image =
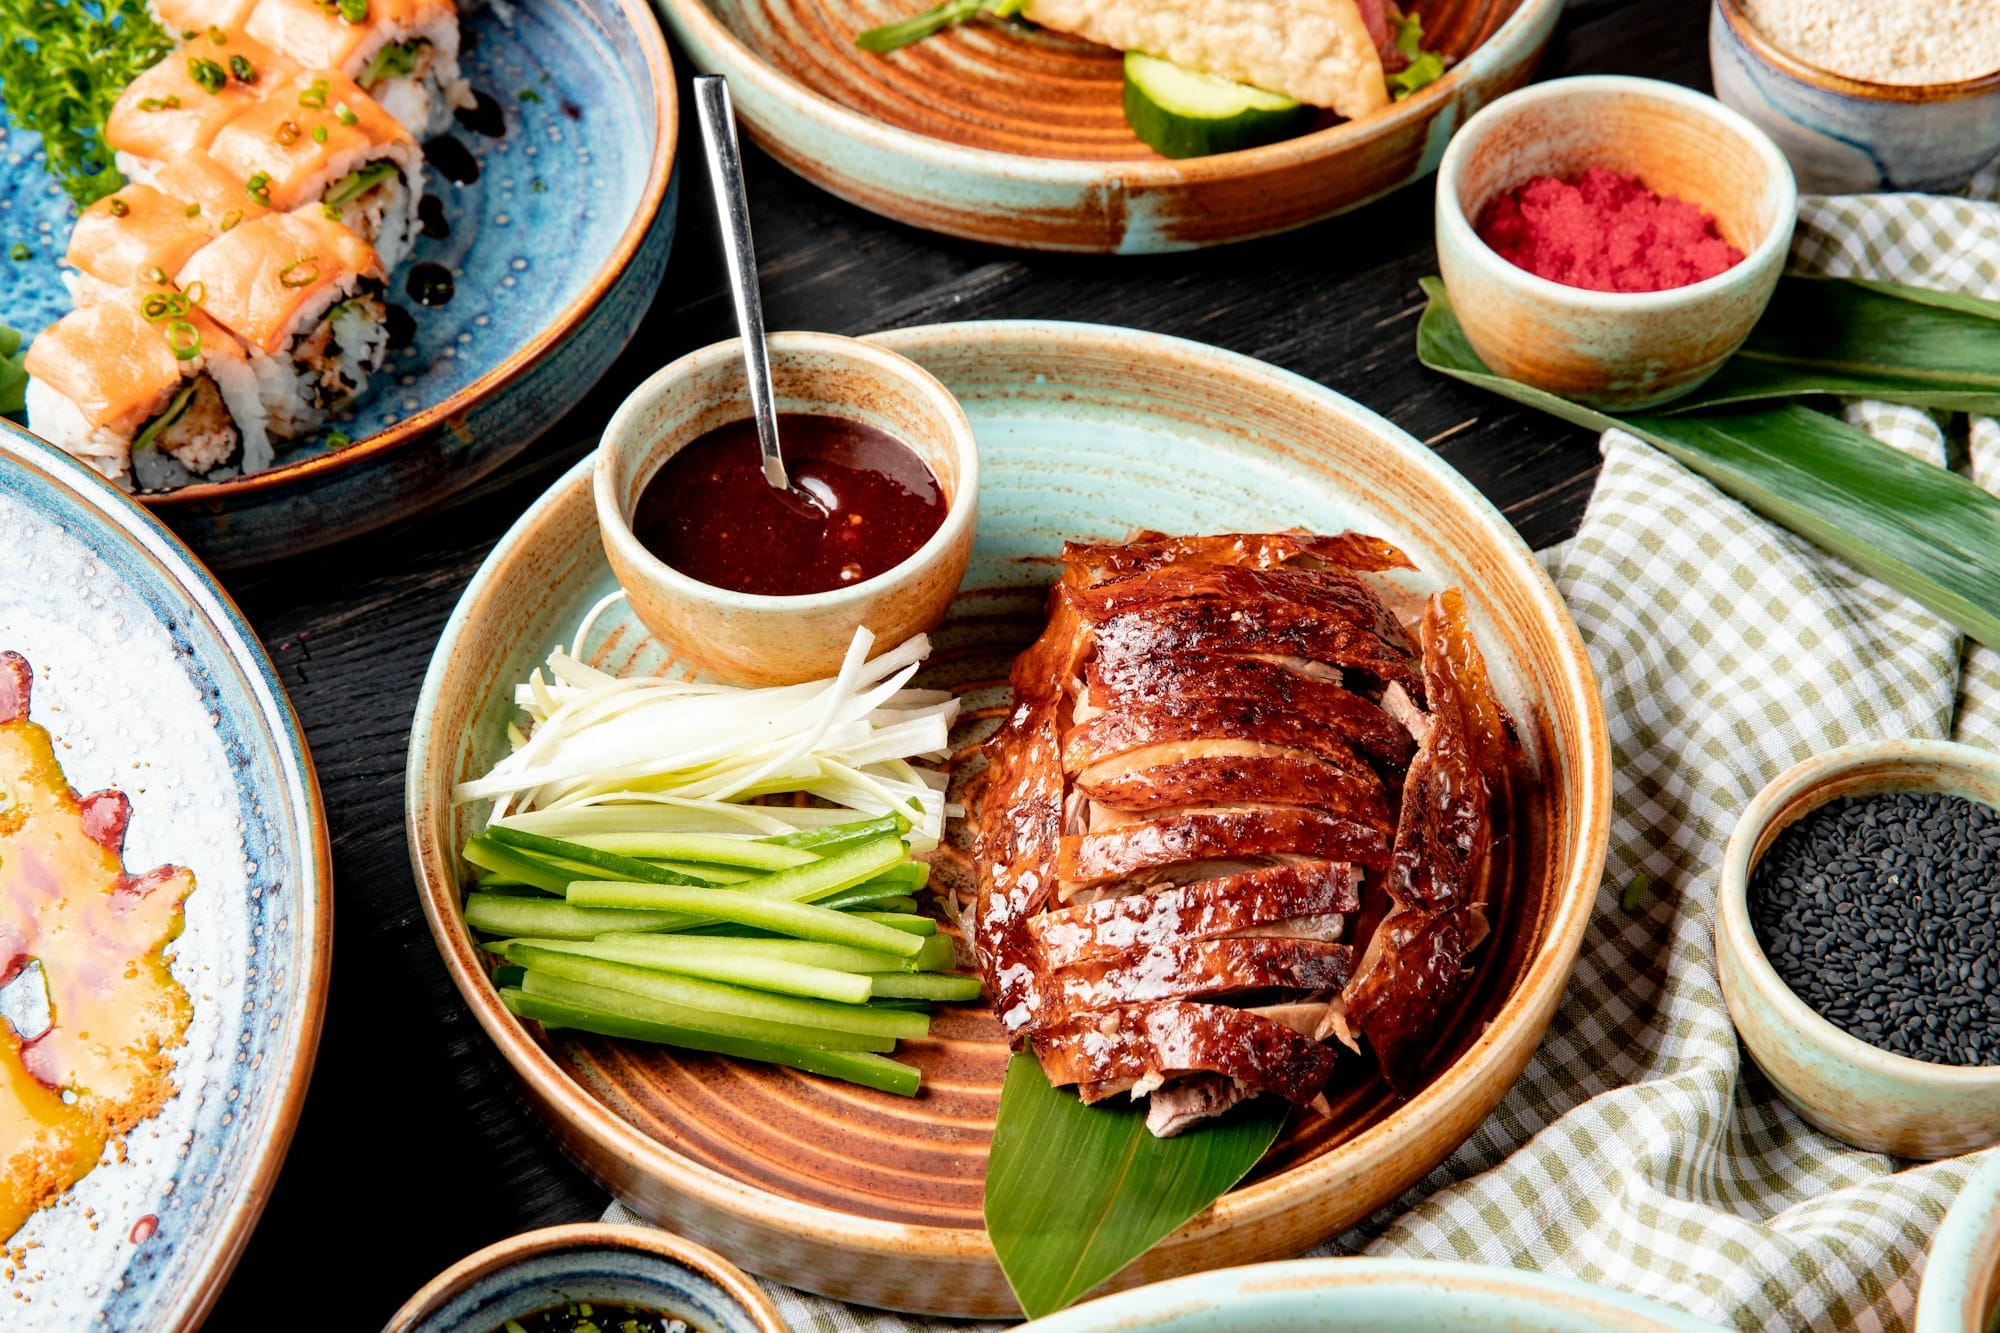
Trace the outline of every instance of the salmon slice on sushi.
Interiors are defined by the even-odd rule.
[[[260,470],[272,462],[264,411],[244,349],[201,311],[189,295],[160,287],[139,287],[72,312],[36,337],[24,360],[30,378],[25,397],[31,429],[127,489],[156,490]]]
[[[182,270],[183,286],[201,285],[204,311],[244,343],[273,439],[295,438],[311,431],[360,395],[386,355],[389,340],[383,266],[375,251],[351,230],[328,218],[314,205],[293,213],[270,213],[231,229],[195,255]]]
[[[205,152],[194,152],[162,165],[154,175],[154,187],[181,206],[183,216],[200,226],[210,240],[246,221],[273,210],[249,195],[242,180],[218,164]]]
[[[393,269],[409,251],[418,227],[417,209],[423,193],[422,153],[414,138],[351,80],[333,69],[302,70],[270,88],[264,99],[225,125],[210,146],[210,156],[224,171],[240,180],[246,198],[273,211],[288,212],[310,205],[348,227],[373,246],[386,269]]]
[[[265,91],[292,71],[292,64],[239,32],[207,27],[132,82],[118,98],[106,120],[103,139],[115,152],[116,165],[128,179],[150,183],[162,165],[208,148],[223,127],[259,102]]]
[[[336,69],[355,81],[413,134],[426,139],[449,129],[455,109],[473,106],[474,98],[459,70],[459,25],[454,3],[444,0],[257,0],[245,27],[250,34],[304,67]]]
[[[172,284],[184,263],[218,234],[198,209],[155,186],[133,183],[83,209],[73,230],[65,259],[76,272],[64,276],[73,298],[80,306],[118,297],[139,284]]]
[[[152,0],[151,7],[161,24],[172,32],[186,37],[206,31],[209,27],[218,27],[226,31],[240,30],[255,5],[257,0]]]

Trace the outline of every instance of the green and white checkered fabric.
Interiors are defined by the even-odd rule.
[[[1616,788],[1608,868],[1567,996],[1530,1066],[1500,1107],[1453,1156],[1393,1207],[1320,1251],[1444,1259],[1539,1269],[1633,1291],[1735,1327],[1899,1329],[1910,1325],[1928,1237],[1974,1167],[1972,1158],[1915,1167],[1852,1149],[1807,1127],[1743,1058],[1717,984],[1710,929],[1721,855],[1737,813],[1768,780],[1802,757],[1869,736],[1949,736],[2000,747],[2000,654],[1967,646],[1940,618],[1751,513],[1669,458],[1616,431],[1603,439],[1604,467],[1578,537],[1544,557],[1588,645],[1606,698]],[[1804,200],[1795,262],[1814,271],[1892,279],[2000,298],[2000,204],[1911,195]],[[1919,458],[1968,466],[1981,484],[2000,491],[2000,424],[1941,421],[1911,409],[1855,402],[1848,419]],[[968,1329],[864,1311],[773,1286],[788,1326],[806,1331]],[[1652,884],[1637,912],[1622,910],[1624,890],[1642,876]]]

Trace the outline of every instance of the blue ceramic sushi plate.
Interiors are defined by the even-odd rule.
[[[450,136],[468,150],[477,178],[456,184],[432,165],[427,190],[441,198],[450,236],[424,235],[391,281],[391,298],[412,314],[415,338],[392,354],[350,419],[329,425],[354,441],[336,449],[325,436],[291,445],[269,472],[143,497],[211,566],[234,567],[321,547],[421,511],[479,479],[530,444],[578,402],[623,349],[653,299],[667,262],[675,218],[676,92],[664,39],[644,0],[538,0],[534,4],[488,5],[464,16],[462,66],[471,85],[498,107],[500,134],[459,127]],[[30,258],[7,264],[0,285],[0,322],[32,334],[69,310],[60,264],[76,212],[43,167],[38,138],[0,120],[0,251],[25,244]],[[415,264],[444,265],[456,291],[446,305],[423,306],[404,289]]]
[[[0,650],[21,653],[33,669],[29,720],[49,730],[67,779],[78,792],[118,787],[132,803],[125,862],[134,871],[171,862],[194,873],[181,936],[166,949],[172,974],[192,999],[190,1025],[173,1058],[173,1092],[82,1180],[12,1235],[0,1274],[0,1326],[54,1333],[74,1329],[192,1329],[221,1289],[272,1188],[302,1102],[321,1025],[331,945],[330,846],[304,737],[265,654],[229,599],[164,526],[82,464],[0,421]]]

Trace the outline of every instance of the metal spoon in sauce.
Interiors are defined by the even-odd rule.
[[[748,385],[766,479],[773,488],[822,513],[827,508],[818,498],[790,481],[781,453],[743,168],[728,82],[723,75],[705,75],[692,80],[746,367]]]

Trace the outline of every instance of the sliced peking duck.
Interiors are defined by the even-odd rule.
[[[1068,545],[1043,635],[1014,664],[1014,710],[985,748],[989,769],[975,842],[974,948],[1009,1034],[1031,1046],[1055,1086],[1075,1085],[1085,1102],[1120,1094],[1149,1099],[1148,1126],[1167,1136],[1261,1092],[1308,1105],[1325,1087],[1340,1042],[1369,1049],[1393,1087],[1410,1090],[1466,981],[1469,958],[1484,938],[1487,873],[1514,745],[1456,590],[1434,595],[1411,626],[1391,611],[1380,576],[1414,566],[1390,544],[1364,535],[1244,534],[1179,538],[1144,532],[1125,544]],[[1357,940],[1357,921],[1378,922]]]

